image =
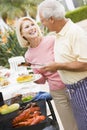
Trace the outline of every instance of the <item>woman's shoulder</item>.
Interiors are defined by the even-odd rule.
[[[46,35],[45,37],[44,35],[44,40],[55,41],[55,36],[53,35]]]
[[[44,37],[41,45],[44,47],[45,44],[47,48],[50,47],[54,46],[55,42],[55,38],[52,36],[47,36],[49,35],[45,36]]]

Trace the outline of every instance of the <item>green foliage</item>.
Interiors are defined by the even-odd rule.
[[[66,14],[66,18],[70,18],[74,23],[75,21],[75,23],[85,19],[87,19],[87,6],[83,6],[81,7],[75,9],[75,10],[67,12]]]
[[[44,36],[48,34],[49,32],[48,28],[44,27],[41,22],[39,22],[37,23],[40,28],[42,33]]]
[[[14,19],[18,17],[26,16],[28,13],[31,17],[35,18],[36,17],[37,7],[37,5],[43,0],[33,0],[35,1],[31,0],[0,0],[0,15],[5,21],[8,17],[8,19]]]
[[[16,35],[15,31],[11,32],[13,31],[9,31],[8,33],[9,35],[7,37],[7,42],[5,43],[1,43],[0,46],[0,66],[9,67],[8,59],[11,57],[18,56],[22,56],[20,55],[24,56],[24,54],[27,48],[23,48],[19,45]]]

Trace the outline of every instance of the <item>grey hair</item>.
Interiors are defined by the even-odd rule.
[[[64,7],[59,1],[55,0],[45,0],[39,4],[38,7],[38,14],[41,13],[41,14],[44,18],[49,19],[51,17],[58,18],[56,19],[61,19],[65,17],[65,8]]]
[[[30,17],[21,17],[23,18],[19,18],[16,22],[16,33],[19,44],[23,47],[29,47],[29,41],[27,41],[23,36],[22,38],[21,30],[21,26],[23,21],[25,20],[29,20],[33,22],[36,26],[39,32],[39,36],[43,36],[42,35],[41,31],[39,27],[35,21],[35,20]]]

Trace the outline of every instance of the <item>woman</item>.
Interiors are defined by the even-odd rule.
[[[41,75],[42,77],[36,82],[39,83],[43,83],[43,84],[47,81],[49,85],[50,91],[53,98],[58,111],[60,117],[63,125],[64,126],[64,130],[69,130],[74,127],[75,128],[75,121],[72,112],[70,104],[68,99],[68,95],[66,93],[66,88],[62,81],[61,80],[58,74],[58,72],[54,72],[54,73],[49,72],[41,71],[41,69],[36,67],[35,69],[34,63],[35,64],[39,64],[44,65],[50,63],[54,61],[54,49],[55,37],[53,36],[49,36],[43,37],[39,28],[35,21],[29,17],[22,17],[24,18],[20,18],[17,22],[16,30],[17,36],[19,42],[22,47],[27,47],[28,49],[26,53],[25,54],[25,58],[27,62],[27,63],[31,63],[32,66],[34,66],[34,73],[42,74]],[[76,129],[72,129],[75,130],[77,130]],[[67,116],[67,121],[66,119]]]

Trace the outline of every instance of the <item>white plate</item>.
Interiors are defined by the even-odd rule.
[[[34,78],[35,77],[33,81],[37,81],[38,80],[42,77],[41,76],[40,74],[34,74]]]
[[[26,78],[25,81],[20,81],[18,82],[17,80],[17,83],[21,83],[30,82],[34,81],[33,82],[39,79],[40,79],[41,75],[39,74],[29,74],[33,76],[32,78],[28,80]],[[17,78],[16,77],[16,79],[17,79]]]
[[[1,81],[0,79],[0,88],[2,88],[6,87],[10,84],[9,80],[5,77],[0,77]]]
[[[12,75],[12,77],[9,77],[9,82],[11,82],[7,85],[3,86],[0,85],[0,89],[10,88],[11,87],[16,86],[20,84],[22,85],[23,84],[28,84],[35,81],[39,80],[41,77],[41,75],[39,74],[33,74],[34,78],[30,81],[29,81],[18,83],[16,80],[18,76],[18,74],[14,74],[16,75]]]

